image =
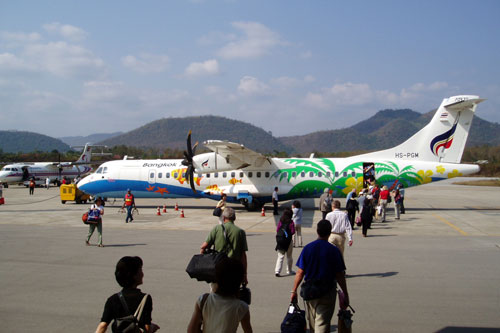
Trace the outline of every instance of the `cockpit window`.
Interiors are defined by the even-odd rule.
[[[100,167],[99,167],[96,172],[96,174],[101,174],[102,173],[102,169],[104,168]]]
[[[103,174],[107,173],[107,167],[104,167],[103,170]]]

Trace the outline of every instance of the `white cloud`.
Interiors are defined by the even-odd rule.
[[[284,76],[282,77],[275,78],[271,80],[271,83],[284,89],[288,88],[292,88],[297,86],[300,85],[301,81],[295,78]]]
[[[141,53],[139,56],[127,55],[121,59],[123,66],[128,68],[136,72],[144,74],[147,73],[158,73],[166,71],[169,67],[170,63],[169,57],[165,55],[157,55],[145,53]]]
[[[226,59],[245,58],[257,58],[270,53],[272,48],[276,46],[285,44],[280,38],[278,34],[260,23],[256,22],[233,22],[232,26],[240,31],[244,34],[236,38],[220,49],[217,54],[221,57]]]
[[[185,70],[185,75],[189,77],[199,76],[206,75],[214,75],[219,73],[219,65],[216,59],[211,59],[206,61],[199,63],[201,62],[195,62],[190,64]]]
[[[9,53],[0,54],[0,72],[9,72],[26,71],[30,72],[32,71],[36,71],[36,67],[32,65],[27,63],[22,59],[13,54]]]
[[[242,95],[246,96],[261,95],[265,95],[269,94],[269,86],[260,81],[256,78],[248,76],[244,76],[240,81],[238,88],[238,92]]]
[[[31,33],[11,32],[3,31],[1,32],[0,33],[0,39],[9,42],[14,42],[25,43],[36,42],[40,40],[42,36],[38,33]]]
[[[104,62],[99,57],[94,56],[92,52],[80,46],[70,44],[62,42],[53,42],[46,44],[30,44],[25,47],[24,54],[26,61],[37,66],[42,70],[57,76],[67,77],[70,76],[83,76],[85,77],[99,75],[104,69]]]
[[[61,35],[64,38],[73,41],[79,41],[84,40],[87,36],[87,32],[80,28],[70,25],[66,24],[62,24],[58,22],[54,22],[52,23],[44,24],[43,27],[47,32]]]

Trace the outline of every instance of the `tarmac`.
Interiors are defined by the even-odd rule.
[[[122,200],[106,202],[103,224],[104,249],[96,246],[97,232],[91,240],[92,246],[84,246],[88,227],[82,223],[81,216],[90,205],[60,202],[58,188],[36,188],[32,197],[24,187],[12,186],[4,190],[5,205],[0,206],[0,302],[1,331],[36,332],[94,332],[100,320],[106,298],[120,290],[114,278],[114,269],[117,261],[124,255],[138,255],[144,260],[144,284],[139,288],[152,295],[154,304],[153,321],[161,327],[160,332],[185,332],[197,297],[210,289],[206,283],[190,279],[185,270],[192,255],[197,253],[209,230],[219,222],[211,213],[216,202],[205,199],[136,199],[139,212],[132,223],[125,224],[125,214],[119,212]],[[353,328],[354,332],[500,332],[500,187],[455,186],[450,179],[442,182],[406,189],[406,214],[396,221],[391,207],[386,223],[374,223],[366,238],[361,237],[361,229],[354,230],[354,243],[345,253],[351,304],[355,310]],[[242,206],[232,205],[237,211],[236,224],[246,230],[248,243],[248,287],[252,290],[251,321],[254,332],[280,332],[280,326],[289,305],[293,276],[274,277],[274,267],[277,256],[274,250],[276,221],[268,204],[265,217],[259,212],[246,212]],[[302,203],[305,208],[303,230],[304,245],[316,239],[315,227],[321,215],[317,208],[317,199],[303,199]],[[176,202],[184,210],[185,218],[173,209]],[[336,332],[338,322],[335,316],[330,331]],[[298,258],[301,248],[294,248],[294,262]],[[157,215],[157,206],[162,211],[164,203],[168,212]],[[281,207],[291,205],[286,201]]]

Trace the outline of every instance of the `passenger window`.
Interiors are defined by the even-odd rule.
[[[352,171],[351,176],[353,177],[357,176],[356,175],[355,171]]]
[[[332,173],[328,172],[326,173],[326,177],[330,178],[331,174]]]
[[[347,177],[347,172],[343,172],[343,177]]]
[[[260,178],[261,176],[261,172],[257,172],[256,174],[257,178]]]
[[[240,172],[239,175],[240,178],[243,178],[244,177],[244,173],[242,172]]]
[[[166,178],[170,178],[170,173],[167,173],[165,174]]]
[[[150,178],[154,178],[154,172],[151,172],[150,174]]]
[[[178,173],[174,173],[173,177],[176,179],[177,177],[178,179]]]
[[[314,172],[310,171],[312,172],[309,172],[309,177],[312,178],[314,177]]]
[[[253,177],[253,173],[252,172],[248,172],[248,177],[251,178]]]
[[[185,178],[186,177],[186,173],[184,171],[182,174],[182,178]]]
[[[268,178],[269,178],[270,174],[269,172],[265,172],[265,177]]]
[[[304,178],[305,176],[305,172],[301,172],[301,177]]]
[[[323,175],[323,173],[322,172],[318,172],[318,177],[322,177]]]
[[[210,178],[210,173],[207,173],[206,176],[208,178]]]
[[[294,179],[297,175],[297,174],[294,170],[294,172],[292,172],[292,176]]]
[[[338,177],[339,176],[339,172],[335,172],[335,177]]]
[[[227,172],[223,172],[222,175],[223,178],[226,178],[227,176]]]
[[[160,173],[162,172],[158,173],[158,178],[162,178],[162,173]]]
[[[231,178],[234,178],[236,174],[234,173],[236,172],[231,172]]]
[[[218,173],[216,173],[218,172],[214,173],[214,178],[218,178]]]

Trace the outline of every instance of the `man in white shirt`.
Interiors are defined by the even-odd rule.
[[[333,211],[326,215],[326,220],[330,221],[332,227],[331,234],[328,240],[330,243],[338,247],[343,256],[346,235],[347,235],[349,241],[348,243],[351,247],[353,243],[352,236],[352,229],[348,217],[346,213],[340,210],[340,201],[334,200],[332,207]]]
[[[274,191],[272,194],[273,213],[273,215],[279,215],[278,210],[278,200],[279,202],[278,193],[278,187],[276,187],[275,186]]]

